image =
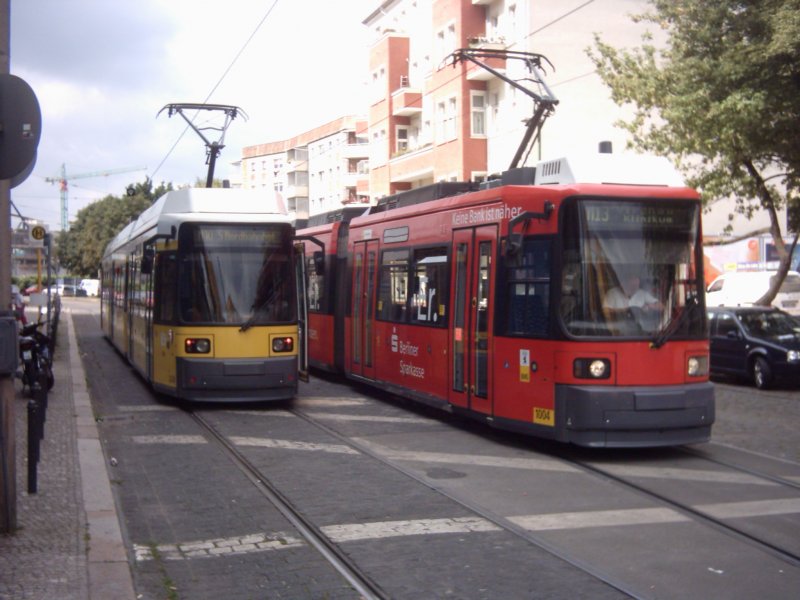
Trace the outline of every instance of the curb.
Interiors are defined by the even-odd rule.
[[[131,570],[122,536],[111,486],[107,464],[94,417],[86,382],[85,372],[74,331],[74,325],[71,311],[69,311],[69,320],[62,320],[62,324],[68,324],[68,355],[77,438],[78,459],[84,508],[87,526],[87,559],[89,598],[98,600],[115,599],[135,599]]]

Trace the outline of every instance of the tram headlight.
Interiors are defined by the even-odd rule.
[[[272,339],[272,351],[278,353],[290,352],[294,350],[293,349],[294,341],[292,337],[276,337]]]
[[[210,340],[206,338],[187,338],[184,343],[185,352],[188,354],[209,354],[211,347]]]
[[[611,365],[609,359],[589,358],[579,358],[574,361],[573,368],[573,373],[576,378],[587,379],[609,379],[611,375]]]
[[[708,375],[708,356],[690,356],[687,360],[687,375],[691,377],[699,377]]]

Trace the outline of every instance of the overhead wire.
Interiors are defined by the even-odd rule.
[[[203,101],[204,105],[211,97],[224,80],[248,46],[270,15],[277,4],[279,0],[274,0],[272,4],[258,23],[252,32],[207,95]],[[187,124],[172,146],[164,157],[150,175],[151,181],[160,169],[169,158],[175,149],[190,128],[191,124]],[[193,123],[201,111],[198,110],[189,122]]]

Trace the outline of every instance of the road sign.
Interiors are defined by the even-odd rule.
[[[31,241],[35,244],[42,244],[44,240],[47,233],[46,227],[39,225],[34,225],[29,230],[29,236]]]

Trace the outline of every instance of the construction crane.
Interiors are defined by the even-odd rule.
[[[67,231],[69,227],[68,216],[68,181],[75,179],[90,178],[137,171],[146,170],[148,167],[123,168],[106,170],[77,174],[67,175],[65,164],[62,163],[60,175],[55,177],[48,177],[44,180],[50,183],[58,183],[60,187],[61,219],[61,231]]]

